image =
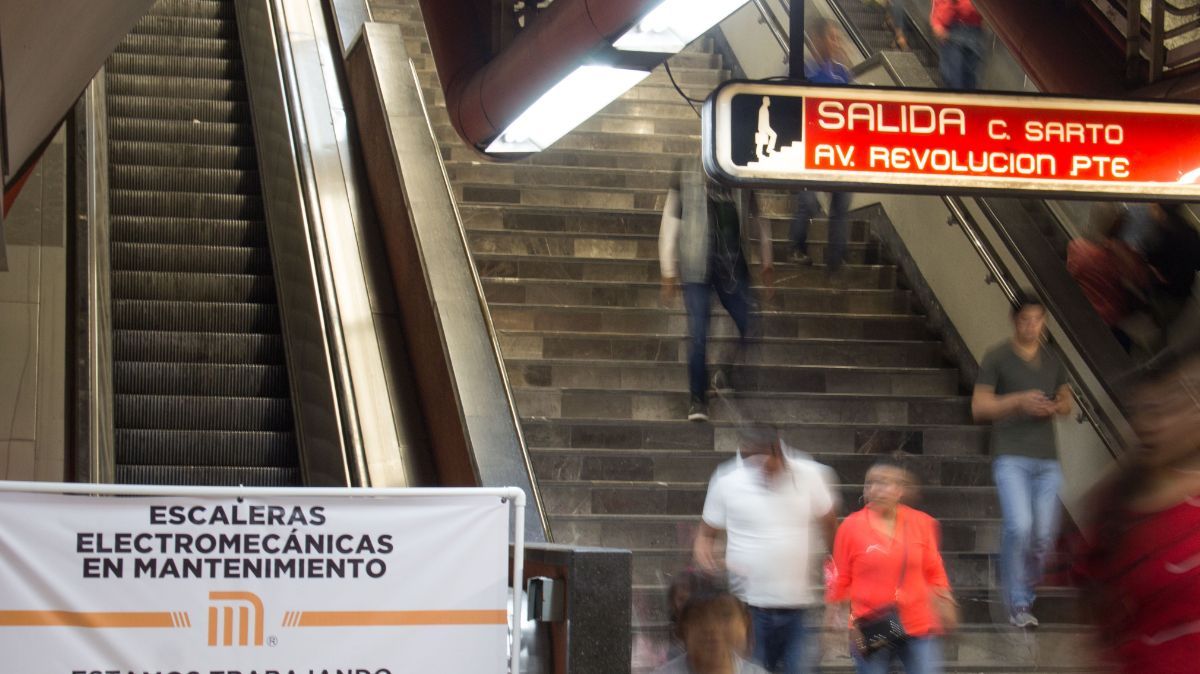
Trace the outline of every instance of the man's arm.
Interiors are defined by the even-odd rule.
[[[1036,390],[1025,391],[1001,395],[997,395],[993,386],[978,383],[974,389],[971,405],[972,415],[976,422],[996,421],[1020,414],[1031,416],[1049,416],[1048,406],[1044,393]]]
[[[720,570],[715,554],[717,537],[722,531],[702,521],[693,545],[693,556],[696,563],[704,572],[714,573]]]
[[[668,192],[665,204],[660,227],[659,248],[661,279],[661,289],[662,299],[665,304],[672,300],[678,289],[678,241],[681,224],[681,202],[679,189],[673,188]]]

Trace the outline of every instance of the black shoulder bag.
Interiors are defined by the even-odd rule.
[[[893,603],[874,610],[858,618],[854,622],[857,632],[855,645],[860,653],[866,656],[882,649],[895,649],[909,638],[900,620],[898,603]],[[894,599],[898,599],[899,594],[907,569],[907,546],[905,545],[901,570]]]

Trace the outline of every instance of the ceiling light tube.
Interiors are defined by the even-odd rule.
[[[613,44],[618,50],[649,52],[676,53],[745,4],[749,0],[664,0]]]
[[[620,68],[604,65],[584,65],[579,67],[544,94],[525,111],[487,147],[486,153],[532,153],[542,151],[648,76],[649,71]]]

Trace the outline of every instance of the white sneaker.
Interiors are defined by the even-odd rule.
[[[1035,628],[1040,625],[1036,617],[1026,609],[1020,609],[1010,617],[1011,624],[1019,628]]]

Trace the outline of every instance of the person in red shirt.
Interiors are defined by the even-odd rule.
[[[936,674],[941,672],[941,647],[939,636],[955,626],[957,619],[949,583],[939,549],[939,526],[935,519],[903,504],[913,483],[912,474],[896,461],[883,458],[867,472],[864,493],[866,506],[848,517],[839,528],[835,538],[827,599],[831,605],[848,602],[850,610],[851,652],[859,674],[887,674],[893,660],[899,658],[908,674]],[[883,648],[870,653],[861,653],[859,625],[893,606],[907,637],[893,648]]]
[[[1067,245],[1067,268],[1095,310],[1127,352],[1131,349],[1132,341],[1119,324],[1133,312],[1149,290],[1151,277],[1148,265],[1121,237],[1126,220],[1126,214],[1122,206],[1110,203],[1102,203],[1094,207],[1091,215],[1093,231],[1089,236],[1075,239]]]
[[[1082,596],[1092,603],[1089,613],[1100,624],[1103,643],[1122,673],[1184,674],[1197,672],[1200,649],[1200,355],[1193,351],[1143,373],[1131,399],[1130,420],[1140,444],[1131,450],[1119,477],[1103,488],[1091,545],[1080,567],[1090,586]]]
[[[932,31],[941,45],[939,70],[944,84],[949,89],[972,90],[977,89],[977,72],[983,57],[983,41],[982,18],[973,5],[972,0],[933,0],[931,8],[930,21]]]

